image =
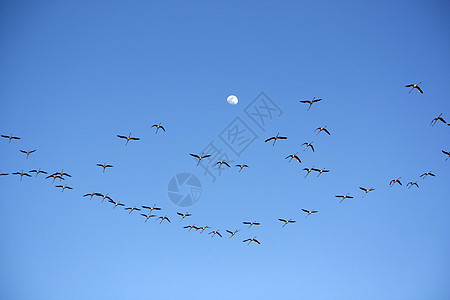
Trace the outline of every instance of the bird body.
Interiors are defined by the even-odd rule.
[[[197,166],[198,166],[201,160],[205,158],[212,156],[210,155],[205,155],[201,154],[203,155],[198,155],[190,153],[191,156],[197,158],[198,160]]]
[[[274,140],[273,145],[274,146],[276,141],[279,139],[282,140],[287,139],[287,137],[279,136],[279,132],[276,136],[272,137],[269,138],[264,141],[267,142],[271,140]]]
[[[242,165],[237,165],[235,166],[240,168],[239,172],[241,172],[244,167],[247,167],[248,169],[248,165],[244,164],[240,164]]]
[[[306,218],[310,215],[314,213],[315,213],[319,212],[315,210],[308,211],[310,210],[302,209],[302,211],[307,213],[306,217],[304,218]]]
[[[129,135],[130,136],[117,135],[118,138],[126,139],[126,147],[128,143],[130,140],[134,140],[136,141],[141,139],[136,137],[131,137],[131,131]]]
[[[320,132],[325,131],[329,136],[330,134],[330,132],[325,128],[328,126],[323,126],[325,127],[320,127],[316,128],[315,132],[316,130],[317,132],[316,134],[317,136]]]
[[[243,242],[247,242],[248,240],[248,245],[252,242],[254,242],[258,244],[260,244],[260,243],[257,239],[256,241],[256,236],[253,238],[244,240]]]
[[[302,100],[299,102],[304,103],[308,103],[309,105],[308,109],[307,110],[308,112],[313,104],[314,103],[321,101],[323,99],[315,99],[315,97],[311,100]]]
[[[161,125],[161,123],[157,124],[152,125],[152,129],[154,127],[156,127],[156,131],[155,134],[157,134],[157,133],[160,128],[165,132],[165,128]]]
[[[16,137],[11,135],[7,136],[8,135],[1,135],[1,137],[9,139],[9,143],[10,143],[12,139],[17,140],[21,139],[20,137]]]
[[[297,155],[298,151],[297,153],[288,155],[285,159],[286,159],[290,158],[289,162],[293,161],[292,160],[292,159],[296,159],[300,164],[301,162],[301,161]]]
[[[35,152],[36,150],[37,149],[34,150],[27,151],[23,150],[20,150],[20,152],[26,154],[27,156],[27,160],[30,154]]]

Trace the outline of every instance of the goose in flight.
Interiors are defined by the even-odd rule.
[[[62,188],[62,191],[60,192],[64,192],[65,188],[66,189],[72,190],[73,188],[69,186],[65,185],[64,186],[60,185],[54,186],[57,188]]]
[[[310,215],[314,213],[315,213],[319,212],[315,210],[308,211],[310,210],[302,209],[303,212],[307,213],[306,217],[304,218],[306,218]]]
[[[125,205],[119,202],[116,202],[112,200],[110,200],[107,202],[114,204],[113,210],[114,209],[118,206],[125,206]]]
[[[190,153],[191,156],[197,158],[198,160],[197,166],[198,166],[202,159],[212,156],[210,155],[198,155]]]
[[[406,85],[405,87],[411,87],[410,91],[408,92],[410,93],[415,89],[416,89],[421,93],[423,94],[423,92],[421,88],[420,89],[419,84],[421,84],[421,82],[418,82],[420,83]]]
[[[91,196],[90,197],[90,199],[91,201],[93,196],[96,196],[97,193],[93,192],[89,194],[84,194],[83,197]]]
[[[304,178],[306,178],[309,174],[311,171],[315,170],[313,165],[311,168],[304,168],[303,170],[307,171],[307,173]]]
[[[21,139],[20,137],[16,137],[11,135],[7,136],[8,135],[1,135],[1,137],[9,139],[9,143],[10,143],[12,139],[17,140]]]
[[[129,135],[130,136],[117,135],[117,137],[122,139],[126,139],[126,147],[127,145],[130,140],[134,140],[136,141],[141,139],[136,137],[131,137],[131,131]]]
[[[366,193],[363,195],[363,197],[368,193],[374,190],[374,188],[372,188],[368,189],[363,187],[358,187]]]
[[[292,219],[287,220],[279,218],[278,220],[285,223],[282,227],[284,227],[288,224],[290,223],[294,223],[297,221],[293,220],[290,220]]]
[[[35,152],[37,150],[35,149],[36,150],[26,151],[24,150],[20,150],[20,152],[26,154],[27,156],[27,160],[29,156],[29,155]]]
[[[442,112],[440,115],[436,117],[431,121],[430,125],[433,126],[438,122],[436,121],[440,121],[446,124],[448,123],[440,116],[442,116]]]
[[[330,171],[325,169],[318,170],[320,169],[315,169],[315,168],[311,170],[315,171],[319,173],[317,176],[318,178],[322,173],[326,173]]]
[[[102,197],[102,201],[101,202],[103,203],[105,199],[111,200],[113,199],[108,196],[110,194],[108,193],[105,195],[104,195],[100,193],[95,193],[96,196]]]
[[[187,212],[185,214],[177,212],[178,215],[182,217],[181,218],[180,222],[183,221],[184,218],[187,217],[191,216],[192,215]]]
[[[229,167],[231,166],[225,161],[223,160],[218,162],[213,166],[217,166],[215,165],[219,164],[219,168],[223,165],[221,164],[225,164],[228,168]]]
[[[238,231],[239,233],[239,230],[232,231],[228,230],[225,231],[227,232],[231,235],[230,236],[229,238],[233,237]]]
[[[98,164],[96,165],[103,168],[103,173],[104,173],[106,168],[110,168],[114,166],[107,164]]]
[[[287,139],[287,137],[279,136],[279,133],[277,133],[277,135],[273,137],[271,137],[265,140],[265,142],[267,142],[271,140],[274,140],[273,145],[274,146],[276,141],[279,140],[277,139],[283,140]]]
[[[51,175],[58,175],[62,177],[67,176],[67,177],[71,177],[72,176],[67,173],[65,173],[63,169],[62,170],[61,172],[57,172]]]
[[[201,232],[199,233],[204,233],[202,232],[206,229],[211,227],[207,226],[202,226],[204,227],[199,227],[200,230],[201,228]]]
[[[162,209],[158,207],[157,208],[155,203],[152,207],[146,206],[142,206],[142,208],[147,209],[151,210],[150,211],[150,213],[154,210],[158,211]]]
[[[335,197],[340,198],[342,198],[339,203],[341,203],[343,200],[348,199],[352,199],[355,197],[349,196],[349,192],[348,194],[344,196],[340,195],[336,195]]]
[[[325,131],[329,136],[330,134],[330,132],[325,128],[328,126],[323,126],[325,127],[319,127],[315,129],[315,133],[317,131],[316,135],[318,135],[320,132]]]
[[[422,179],[424,179],[428,176],[430,176],[434,177],[436,175],[434,174],[430,171],[430,172],[423,173],[423,174],[419,176],[424,178]]]
[[[210,237],[213,238],[216,234],[222,238],[222,236],[219,232],[219,230],[215,230],[217,231],[213,231],[208,234],[214,234]]]
[[[400,180],[401,177],[398,178],[394,180],[394,179],[389,182],[391,183],[389,183],[391,187],[396,183],[399,183],[397,184],[402,185],[401,181]]]
[[[312,145],[313,142],[306,142],[301,145],[306,145],[305,149],[302,151],[305,151],[309,146],[311,148],[313,152],[315,152],[314,149],[314,147]]]
[[[314,103],[321,101],[323,99],[315,99],[315,97],[311,100],[303,100],[299,102],[304,103],[308,103],[309,105],[308,109],[307,110],[308,112],[313,104]]]
[[[55,179],[58,178],[60,180],[65,180],[64,178],[57,173],[50,175],[46,177],[46,179],[50,178],[54,178],[53,179],[52,183],[54,183]]]
[[[292,160],[292,159],[296,159],[300,164],[301,162],[301,161],[297,155],[298,152],[297,152],[294,154],[289,155],[286,157],[284,158],[286,159],[290,158],[289,162],[293,161]]]
[[[254,242],[258,244],[260,244],[260,243],[257,239],[256,241],[256,236],[253,238],[244,240],[243,242],[248,242],[248,246],[251,242]]]
[[[145,223],[146,222],[152,217],[156,217],[156,215],[148,214],[149,215],[143,214],[140,215],[146,217]]]
[[[132,214],[130,213],[135,210],[138,211],[142,210],[136,207],[128,207],[123,210],[129,210],[129,214]]]
[[[184,228],[189,228],[188,232],[189,231],[192,229],[195,229],[196,231],[200,229],[194,225],[196,224],[192,225],[182,227]]]
[[[41,173],[43,174],[47,174],[47,172],[40,170],[42,169],[34,170],[36,169],[32,170],[31,169],[30,173],[36,173],[35,177],[39,176],[37,175]]]
[[[15,172],[11,174],[16,175],[20,175],[20,181],[22,181],[23,176],[31,177],[30,175],[24,172],[23,173],[23,169],[21,172]]]
[[[154,127],[156,127],[156,131],[155,134],[157,134],[158,130],[161,129],[165,132],[165,128],[161,125],[161,123],[157,124],[152,125],[152,129]]]
[[[419,187],[419,186],[417,182],[409,182],[407,183],[408,189],[415,185],[418,189]]]
[[[167,220],[170,224],[171,222],[167,216],[163,216],[165,217],[160,217],[157,219],[161,219],[160,225],[164,220]]]
[[[235,166],[240,168],[239,172],[241,172],[243,168],[248,168],[248,165],[244,164],[240,164],[242,165],[237,165]]]
[[[249,228],[254,225],[257,226],[261,224],[259,223],[254,221],[252,222],[242,222],[244,223],[242,224],[249,225],[248,228]]]

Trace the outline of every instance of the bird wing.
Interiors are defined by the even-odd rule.
[[[368,190],[362,187],[358,187],[362,190],[365,191],[366,191]]]
[[[275,138],[273,137],[269,138],[264,141],[267,142]]]
[[[301,210],[307,213],[309,213],[309,211],[305,209],[303,209]]]
[[[99,164],[96,165],[102,167],[105,165]]]
[[[223,162],[226,166],[230,167],[230,165],[228,163],[224,162]]]
[[[206,158],[212,156],[210,155],[204,155],[203,158]]]
[[[443,153],[447,155],[450,155],[450,152],[449,152],[442,150],[441,149],[442,153]]]
[[[166,129],[162,126],[160,126],[161,130],[162,128],[164,132],[165,130]]]
[[[140,140],[140,138],[132,137],[129,138],[132,140]]]
[[[419,92],[423,94],[423,93],[422,89],[418,86],[416,87],[419,91]]]
[[[258,240],[254,239],[252,240],[254,241],[258,244],[260,244],[260,242]]]
[[[177,212],[178,215],[183,216],[184,216],[184,214]]]
[[[301,161],[298,156],[295,155],[294,157],[300,164],[301,162]]]
[[[200,158],[198,155],[190,153],[190,155],[198,159]]]
[[[314,152],[315,152],[314,148],[311,144],[309,145],[313,151]]]
[[[329,136],[330,134],[330,132],[326,129],[324,127],[323,131],[325,131]]]
[[[243,224],[247,224],[245,225],[252,224],[249,222],[243,222]]]
[[[247,240],[243,240],[243,242],[246,242],[250,240],[251,239],[245,239]]]
[[[299,102],[304,103],[310,103],[310,101],[308,100],[302,100]]]
[[[23,153],[27,154],[27,152],[23,150],[20,150],[21,153]]]
[[[287,139],[287,137],[278,137],[278,139]]]
[[[280,218],[277,220],[284,222],[286,222],[286,220]]]
[[[254,222],[253,225],[260,225],[260,223]]]
[[[218,236],[219,235],[221,237],[223,236],[218,232],[216,232]]]
[[[404,86],[406,87],[411,87],[415,85],[413,84],[409,84],[409,85]]]
[[[118,135],[117,136],[117,137],[127,139],[127,137],[126,136]]]
[[[322,100],[323,99],[316,99],[311,102],[318,102]]]

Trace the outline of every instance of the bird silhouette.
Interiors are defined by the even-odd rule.
[[[318,177],[323,173],[328,173],[329,171],[330,170],[323,169],[319,169],[313,168],[312,170],[317,172],[320,173],[316,176]]]
[[[65,188],[66,189],[72,190],[73,188],[69,186],[65,185],[64,186],[62,185],[58,185],[54,187],[58,188],[62,188],[61,192],[64,192]]]
[[[189,228],[188,232],[189,231],[192,229],[195,229],[196,231],[200,229],[200,228],[195,226],[195,224],[191,225],[182,227],[185,228]]]
[[[155,203],[152,207],[146,206],[142,206],[142,208],[147,209],[151,210],[150,211],[150,213],[154,210],[158,211],[162,209],[158,207],[157,208]]]
[[[315,129],[315,133],[317,131],[316,135],[318,135],[320,132],[325,131],[329,136],[330,134],[330,132],[325,128],[328,126],[323,126],[325,127],[319,127]]]
[[[213,238],[216,234],[222,238],[222,236],[219,232],[219,230],[216,230],[209,233],[210,234],[214,234],[210,237]]]
[[[157,134],[158,130],[161,129],[165,132],[165,128],[161,125],[161,123],[157,124],[152,125],[152,129],[153,127],[157,127],[156,128],[155,134]]]
[[[424,179],[428,176],[430,176],[434,177],[436,175],[434,174],[430,171],[430,172],[423,173],[423,174],[419,176],[424,178],[422,179]]]
[[[315,99],[315,97],[311,100],[302,100],[299,102],[304,103],[309,103],[309,106],[307,110],[308,112],[313,104],[314,103],[321,101],[323,99]]]
[[[419,187],[419,186],[417,182],[409,182],[407,183],[408,189],[415,185],[418,189]]]
[[[20,181],[22,181],[23,176],[31,177],[30,175],[24,172],[23,173],[23,169],[21,172],[15,172],[11,174],[16,175],[20,175]]]
[[[265,142],[267,142],[271,140],[274,140],[273,145],[274,146],[276,141],[279,140],[277,139],[283,140],[287,139],[287,137],[279,136],[279,133],[277,133],[277,135],[273,137],[271,137],[265,140]]]
[[[358,187],[366,193],[363,195],[363,197],[368,193],[374,190],[374,188],[367,189],[363,187]]]
[[[258,244],[259,244],[261,243],[257,240],[256,239],[256,235],[254,238],[243,240],[243,242],[247,242],[248,240],[248,245],[252,242],[254,242]]]
[[[307,173],[304,178],[306,178],[309,174],[310,172],[314,170],[314,166],[310,167],[312,168],[304,168],[303,170],[307,171]]]
[[[289,162],[291,162],[293,158],[294,159],[295,158],[300,164],[301,162],[301,161],[297,155],[298,152],[294,153],[296,154],[291,154],[284,158],[286,159],[290,158]]]
[[[415,89],[416,89],[421,93],[423,94],[423,92],[421,88],[420,89],[419,84],[421,84],[421,82],[418,82],[420,83],[406,85],[405,87],[411,87],[410,91],[408,92],[410,93]]]
[[[114,166],[107,164],[98,164],[96,165],[103,168],[103,173],[104,173],[106,168],[110,168]]]
[[[26,151],[24,150],[20,150],[20,152],[26,154],[27,156],[27,160],[29,156],[29,155],[35,152],[37,150],[35,149],[36,150]]]
[[[114,209],[118,206],[125,206],[125,205],[119,202],[116,202],[112,200],[110,200],[107,202],[114,204],[113,210]]]
[[[252,222],[242,222],[244,223],[242,224],[249,225],[248,228],[249,228],[254,225],[257,226],[261,224],[259,223],[254,221]]]
[[[126,207],[128,208],[124,208],[124,210],[129,210],[129,214],[132,214],[130,213],[134,211],[134,210],[138,211],[142,210],[136,207]]]
[[[166,216],[162,217],[157,218],[160,219],[161,219],[160,225],[164,220],[166,220],[170,223],[171,223],[170,219]]]
[[[191,156],[196,158],[198,159],[197,166],[198,166],[202,159],[210,157],[212,155],[203,155],[203,152],[202,155],[198,155],[190,153]]]
[[[28,172],[32,173],[36,173],[35,177],[39,176],[37,175],[41,173],[43,174],[47,174],[47,172],[43,171],[40,169],[36,170],[34,169]]]
[[[192,215],[187,212],[185,214],[177,212],[178,215],[182,217],[181,218],[180,222],[186,217],[188,217]]]
[[[310,210],[302,209],[303,213],[304,212],[308,214],[304,217],[306,218],[310,215],[314,213],[315,213],[319,212],[315,210],[308,211]]]
[[[311,148],[313,152],[315,152],[314,147],[312,145],[313,142],[306,142],[301,145],[306,145],[305,149],[302,151],[304,151],[309,147]]]
[[[285,223],[282,227],[284,227],[288,224],[291,223],[295,223],[296,221],[290,219],[288,220],[283,219],[279,218],[278,220]]]
[[[391,187],[396,183],[400,184],[401,186],[402,184],[400,180],[401,177],[399,177],[399,178],[391,180],[389,184],[390,184]]]
[[[240,168],[239,172],[241,172],[243,168],[248,168],[248,165],[244,164],[238,165],[240,164],[237,165],[235,166]]]
[[[447,151],[441,150],[443,154],[447,155],[447,158],[444,160],[447,161],[450,157],[450,151]]]
[[[224,164],[228,167],[230,167],[230,165],[225,161],[223,160],[218,162],[213,166],[215,166],[219,164],[219,168]]]
[[[448,123],[440,116],[442,116],[442,112],[440,115],[436,117],[431,121],[430,125],[433,126],[438,122],[436,121],[440,121],[446,124]]]
[[[129,135],[130,136],[117,135],[117,137],[122,139],[126,139],[126,147],[127,145],[130,140],[134,140],[137,141],[141,139],[136,137],[131,137],[131,131]]]
[[[149,215],[142,214],[140,215],[146,217],[145,223],[146,222],[152,217],[156,217],[156,215],[148,214]],[[162,224],[162,221],[161,222]]]
[[[7,136],[8,135],[1,135],[1,137],[9,139],[9,143],[10,143],[12,139],[17,140],[21,139],[20,137],[16,137],[11,135]]]
[[[46,179],[50,178],[54,178],[53,179],[52,183],[54,183],[55,179],[58,178],[60,180],[65,180],[64,178],[57,173],[50,175],[46,177]]]
[[[344,196],[340,195],[335,196],[335,197],[340,198],[342,198],[339,203],[341,203],[343,200],[348,199],[352,199],[355,197],[349,196],[349,194],[348,194]]]
[[[228,230],[225,231],[227,232],[231,235],[230,236],[229,238],[233,237],[238,231],[239,233],[239,230],[232,231]]]

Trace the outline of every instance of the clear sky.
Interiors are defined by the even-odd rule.
[[[0,5],[0,134],[22,137],[9,143],[7,139],[0,139],[0,174],[41,169],[51,173],[63,170],[73,176],[54,183],[43,175],[30,177],[0,176],[0,222],[1,244],[0,267],[0,299],[277,299],[450,299],[450,255],[449,196],[450,162],[441,151],[450,151],[450,127],[441,122],[430,127],[431,120],[439,115],[450,122],[448,87],[450,80],[450,48],[449,3],[443,1],[220,1],[2,1]],[[175,175],[185,172],[196,175],[203,189],[197,203],[189,207],[178,207],[168,198],[168,184]],[[205,151],[211,142],[225,154],[232,168],[221,167],[221,175],[212,180],[189,154]],[[99,198],[82,197],[91,192],[106,194],[127,206],[156,205],[163,209],[155,214],[169,217],[171,223],[146,220],[136,212],[129,213]],[[235,153],[226,142],[235,128],[245,128],[251,143]],[[266,102],[278,108],[269,115],[257,97],[262,91]],[[289,138],[272,145],[263,141],[279,133]],[[330,169],[330,173],[305,175],[304,168]],[[405,85],[422,81],[423,94],[407,89]],[[307,111],[308,105],[298,102],[316,97],[324,99]],[[225,99],[233,93],[240,99],[237,105],[229,105]],[[115,136],[131,134],[141,140],[126,142]],[[182,228],[192,225],[212,227],[202,232]],[[314,129],[325,125],[332,135],[314,133]],[[265,117],[261,128],[250,116],[259,121],[255,108]],[[284,159],[297,151],[302,163]],[[262,243],[246,245],[242,240],[255,237]],[[306,219],[301,208],[319,211]],[[161,123],[167,130],[156,133],[152,125]],[[400,177],[403,185],[389,186],[389,181]],[[103,173],[97,162],[114,165]],[[296,220],[284,228],[278,218]],[[431,170],[436,176],[423,179],[418,176]],[[260,226],[245,227],[244,221],[261,222]],[[365,198],[359,187],[374,188]],[[339,203],[336,194],[354,196]],[[233,165],[241,163],[250,166],[241,172]],[[193,214],[181,222],[177,212]],[[224,238],[207,234],[218,228]],[[312,141],[315,153],[301,145]],[[67,184],[74,189],[62,191],[57,184]],[[409,181],[417,181],[420,187],[406,188]],[[19,150],[37,150],[28,157]],[[227,230],[241,230],[230,239]]]

